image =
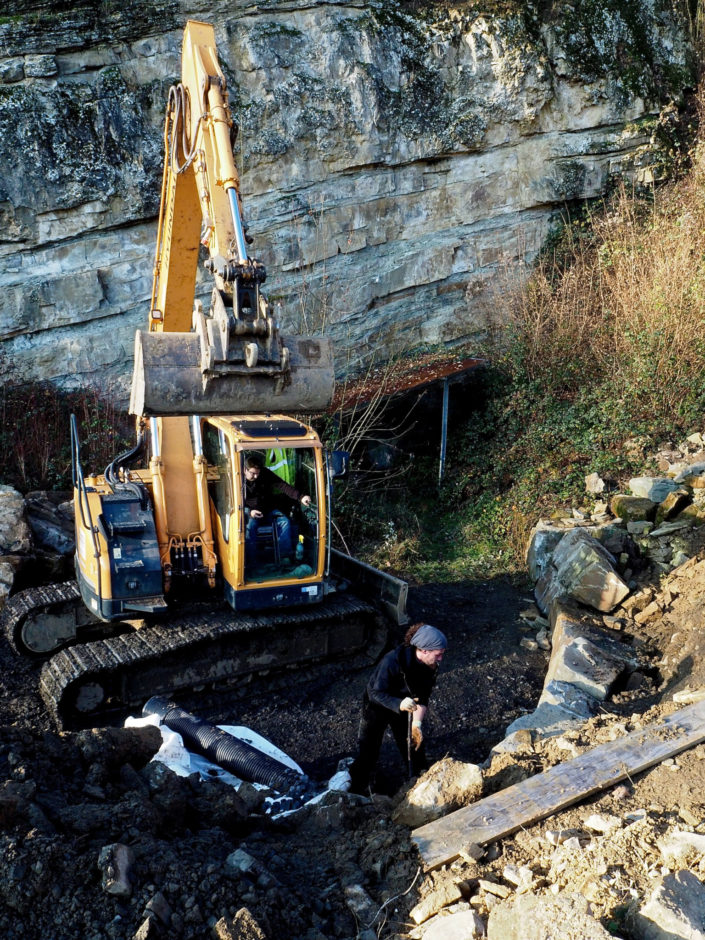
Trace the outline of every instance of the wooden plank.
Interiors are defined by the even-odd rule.
[[[464,808],[414,830],[412,836],[428,870],[452,861],[468,843],[487,844],[550,815],[705,740],[705,701],[701,701],[671,714],[661,722],[633,732],[619,739],[606,743]]]

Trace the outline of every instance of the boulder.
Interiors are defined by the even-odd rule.
[[[633,650],[600,625],[595,617],[566,602],[557,602],[552,609],[553,632],[552,637],[552,653],[546,675],[544,688],[553,692],[554,701],[565,708],[572,708],[578,712],[592,707],[590,700],[605,700],[617,679],[627,670],[635,668],[637,661]],[[565,696],[565,701],[559,701],[555,695],[570,686],[580,695]],[[544,700],[550,701],[548,694]]]
[[[5,558],[0,558],[0,610],[4,605],[10,593],[14,582],[16,570],[16,566]]]
[[[605,489],[605,483],[598,473],[594,472],[585,477],[585,486],[587,494],[596,495],[602,493]]]
[[[468,804],[482,796],[482,773],[477,765],[459,761],[446,757],[432,766],[414,785],[406,794],[395,810],[393,816],[395,822],[415,828]]]
[[[553,552],[553,563],[558,581],[564,587],[564,593],[586,605],[605,613],[611,612],[629,593],[629,588],[614,569],[615,560],[599,541],[582,529],[576,528],[567,533]]]
[[[523,894],[495,906],[490,912],[487,928],[487,940],[608,940],[611,936],[589,912],[588,900],[579,895],[536,896],[532,894]]]
[[[653,520],[655,516],[659,503],[644,497],[635,496],[631,496],[624,494],[617,494],[612,499],[610,505],[611,512],[616,516],[628,523],[628,522],[644,520]]]
[[[552,658],[547,675],[547,679],[570,683],[597,699],[606,700],[615,682],[624,672],[624,662],[615,659],[585,638],[579,638],[569,644],[560,648]]]
[[[687,506],[676,516],[676,520],[688,520],[691,526],[699,526],[705,524],[705,510],[700,506],[692,504]]]
[[[0,555],[15,554],[28,554],[32,546],[31,533],[25,517],[25,508],[23,496],[16,489],[0,483]]]
[[[555,702],[540,701],[535,710],[528,714],[520,716],[507,727],[505,735],[510,738],[516,731],[534,731],[537,738],[555,737],[568,731],[584,726],[585,718]]]
[[[687,507],[692,501],[691,495],[685,488],[678,488],[669,493],[661,502],[657,510],[655,517],[655,522],[656,526],[673,519]]]
[[[646,520],[635,520],[627,522],[627,532],[633,536],[646,536],[653,530],[654,526],[653,522]]]
[[[679,484],[683,484],[699,488],[705,487],[705,460],[688,465],[678,472],[674,479],[674,483]]]
[[[643,476],[631,479],[628,484],[632,494],[637,497],[641,497],[654,502],[659,503],[663,502],[669,494],[675,492],[681,488],[679,484],[668,478]]]
[[[673,938],[688,938],[688,940],[705,940],[705,885],[690,871],[685,869],[666,876],[654,890],[647,901],[629,916],[629,923],[641,940],[673,940]]]
[[[564,587],[559,581],[556,570],[552,566],[548,566],[536,583],[534,589],[534,596],[538,607],[544,614],[548,614],[556,601],[560,599],[565,593]]]
[[[472,940],[485,937],[485,926],[482,920],[474,911],[466,910],[436,917],[423,931],[421,940]]]
[[[545,682],[539,701],[539,706],[543,703],[560,706],[574,716],[581,719],[583,723],[595,714],[599,707],[599,701],[589,694],[578,688],[574,684],[552,679]]]
[[[556,547],[568,530],[563,526],[559,526],[541,519],[531,532],[526,560],[530,578],[536,582],[550,565],[551,557]]]
[[[568,644],[579,638],[586,638],[612,657],[621,661],[631,668],[635,668],[639,660],[631,646],[624,642],[624,638],[616,631],[608,629],[604,624],[604,619],[565,599],[553,606],[551,621],[553,648]],[[652,601],[654,596],[652,592],[646,591],[637,595],[637,608],[642,610]],[[625,608],[630,599],[623,604]]]
[[[51,493],[37,491],[26,495],[26,515],[36,545],[48,551],[53,551],[66,556],[73,556],[75,545],[75,534],[72,504],[67,498],[69,494],[63,493]]]
[[[665,538],[678,531],[691,527],[691,521],[687,518],[682,519],[678,519],[668,522],[662,523],[659,527],[652,530],[648,535],[649,538]]]

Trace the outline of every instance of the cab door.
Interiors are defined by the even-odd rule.
[[[239,479],[236,473],[231,441],[222,429],[206,420],[202,424],[203,452],[209,466],[209,477],[208,488],[214,538],[222,576],[226,584],[234,590],[242,585],[242,575],[240,559],[242,544],[242,536],[237,495],[239,491]]]

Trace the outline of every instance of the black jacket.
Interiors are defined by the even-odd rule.
[[[301,493],[266,467],[262,467],[259,475],[255,480],[249,481],[245,480],[244,491],[244,499],[245,507],[249,510],[255,509],[261,511],[265,516],[277,507],[277,496],[274,492],[275,488],[294,502],[299,502],[301,498]]]
[[[427,706],[431,692],[436,682],[437,670],[420,662],[417,658],[415,647],[402,644],[385,655],[373,673],[368,683],[366,693],[371,702],[397,713],[402,699],[408,697],[418,700],[419,704]]]

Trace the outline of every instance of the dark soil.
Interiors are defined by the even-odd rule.
[[[528,604],[527,595],[506,580],[412,587],[408,608],[412,621],[426,620],[446,632],[450,647],[442,666],[426,724],[429,757],[436,760],[448,754],[461,761],[482,762],[514,717],[533,709],[541,690],[546,664],[545,654],[528,652],[519,646],[518,612]],[[309,776],[317,780],[327,780],[336,770],[339,759],[355,753],[360,704],[370,670],[349,674],[345,669],[321,669],[315,678],[299,683],[294,675],[286,690],[274,696],[254,691],[249,699],[232,703],[218,699],[189,698],[184,704],[212,722],[251,726],[295,759]],[[390,736],[386,738],[376,782],[376,791],[392,795],[405,781],[405,767]]]
[[[182,779],[173,788],[153,778],[152,765],[111,767],[77,756],[75,734],[55,734],[36,691],[40,665],[16,659],[3,639],[0,648],[3,682],[0,697],[0,764],[5,789],[0,797],[0,936],[26,939],[129,938],[149,919],[145,936],[209,937],[215,922],[247,906],[267,937],[317,939],[360,936],[363,927],[346,902],[346,887],[361,885],[377,910],[410,887],[420,864],[406,830],[391,823],[391,795],[407,785],[404,764],[391,739],[385,740],[371,801],[348,799],[274,823],[260,815],[224,811],[231,804],[218,785],[215,791]],[[521,649],[518,613],[528,603],[529,591],[506,580],[412,587],[408,606],[412,619],[428,620],[448,634],[449,644],[427,721],[427,748],[431,760],[448,755],[463,761],[482,762],[512,719],[534,707],[543,682],[547,654]],[[339,663],[289,676],[273,688],[262,681],[232,689],[179,695],[179,704],[214,723],[246,725],[266,737],[300,763],[311,779],[324,782],[336,771],[339,759],[354,754],[361,697],[370,670],[352,672]],[[96,860],[103,846],[118,841],[130,846],[135,856],[131,898],[110,897],[102,887]],[[405,914],[419,897],[413,889],[376,919],[373,930],[382,938],[405,934]],[[257,859],[260,874],[239,878],[225,872],[225,858],[240,847]],[[161,920],[154,912],[154,899],[167,901]],[[19,803],[6,788],[20,786]]]

